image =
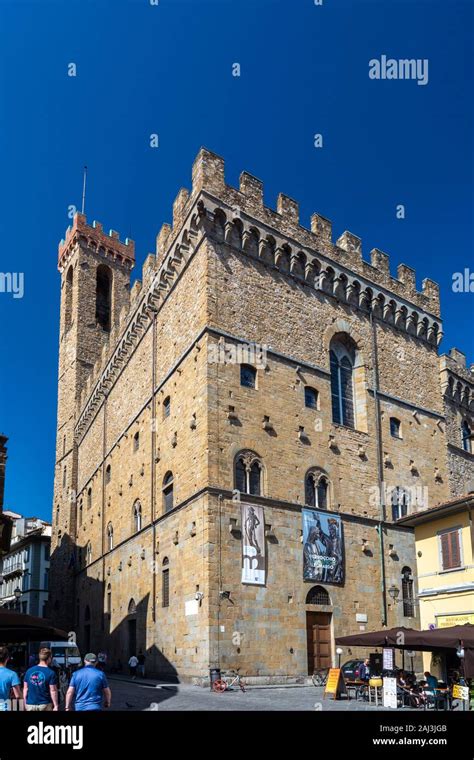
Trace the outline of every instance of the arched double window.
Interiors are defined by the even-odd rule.
[[[141,504],[139,500],[134,503],[133,510],[133,516],[134,528],[135,532],[141,531],[142,525],[142,511]]]
[[[355,349],[351,340],[347,336],[331,340],[330,353],[330,363],[332,410],[333,422],[353,428],[355,427],[353,376],[353,372],[355,360]]]
[[[262,464],[260,459],[256,453],[251,451],[245,451],[238,454],[235,461],[235,488],[242,493],[254,495],[262,495]]]
[[[461,427],[462,437],[462,446],[463,450],[469,453],[472,453],[471,429],[467,421],[464,420]]]
[[[170,511],[173,509],[174,501],[174,482],[173,473],[169,470],[165,475],[163,481],[162,491],[163,495],[163,508],[165,513]]]
[[[314,470],[307,473],[305,480],[305,503],[309,506],[321,509],[327,509],[329,505],[329,482],[327,476],[320,472]]]
[[[408,514],[411,501],[410,491],[401,486],[397,486],[391,489],[391,496],[392,516],[393,522]]]

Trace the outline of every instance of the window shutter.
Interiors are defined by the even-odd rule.
[[[450,569],[451,566],[450,561],[450,546],[449,533],[443,533],[441,536],[441,544],[442,566],[442,570]]]
[[[451,544],[451,567],[455,568],[460,566],[460,534],[459,530],[453,530],[448,534],[450,538]]]
[[[461,563],[460,537],[460,533],[459,529],[444,532],[441,537],[442,568],[445,570],[454,569],[460,567]]]
[[[341,388],[343,412],[343,424],[353,428],[354,424],[353,395],[352,372],[352,367],[348,359],[342,358],[340,371],[341,375]]]

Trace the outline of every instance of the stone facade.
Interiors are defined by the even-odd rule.
[[[412,510],[442,502],[462,484],[450,464],[445,385],[440,381],[438,345],[442,335],[437,284],[427,279],[418,293],[413,270],[400,264],[396,278],[390,274],[387,254],[372,250],[370,264],[362,258],[360,238],[346,232],[333,244],[330,221],[314,213],[310,231],[300,225],[296,201],[280,194],[275,212],[262,204],[262,184],[248,173],[241,174],[239,190],[225,184],[223,159],[203,149],[194,162],[192,193],[181,189],[173,206],[173,224],[161,227],[155,254],[147,256],[141,281],[128,288],[135,247],[78,215],[58,251],[62,281],[57,458],[55,478],[51,602],[57,624],[76,630],[81,648],[106,648],[111,660],[127,661],[131,649],[146,651],[149,670],[202,679],[212,667],[240,667],[249,677],[279,679],[300,677],[308,674],[307,638],[310,613],[326,614],[330,661],[334,662],[334,637],[383,625],[418,625],[417,606],[394,601],[387,589],[401,586],[402,571],[407,569],[416,598],[416,561],[413,531],[395,523],[407,506],[392,507],[394,488],[402,489]],[[327,480],[328,509],[342,517],[346,574],[343,586],[321,584],[328,594],[325,605],[305,603],[313,583],[303,582],[302,508],[305,504],[305,475],[313,469]],[[262,586],[241,584],[240,499],[265,509],[266,583]],[[352,357],[353,425],[333,422],[330,352],[335,343],[348,346]],[[249,495],[235,491],[235,461],[241,451],[249,451],[260,461],[260,492]],[[255,387],[242,386],[238,349],[258,344],[266,359],[255,363]],[[305,387],[314,390],[315,405],[305,404]]]

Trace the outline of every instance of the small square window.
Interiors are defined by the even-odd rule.
[[[241,386],[256,389],[256,370],[254,366],[248,365],[241,365],[240,372],[240,380]]]
[[[306,386],[304,390],[305,398],[305,407],[313,409],[317,409],[317,392],[313,387]]]
[[[391,417],[390,420],[390,432],[391,436],[397,438],[401,438],[401,424],[399,420],[397,418]]]

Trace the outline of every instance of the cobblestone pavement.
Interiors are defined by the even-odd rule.
[[[246,692],[232,691],[216,694],[207,689],[187,684],[168,684],[160,683],[156,686],[154,680],[148,683],[117,679],[112,676],[108,679],[112,690],[112,710],[142,710],[217,711],[257,711],[261,710],[282,711],[345,711],[349,710],[366,711],[383,711],[383,707],[355,701],[323,699],[323,687],[316,688],[312,686],[294,687],[249,688]]]

